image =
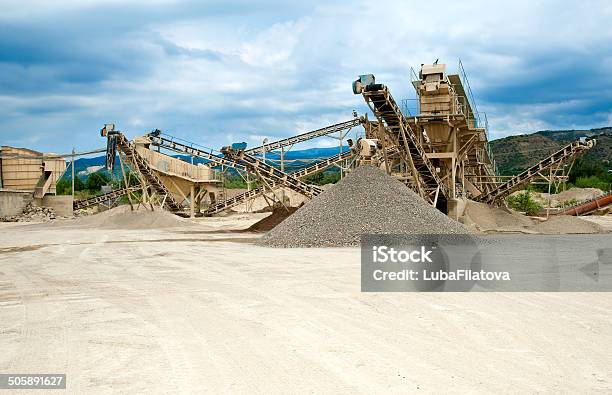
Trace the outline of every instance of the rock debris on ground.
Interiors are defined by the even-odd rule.
[[[337,184],[309,202],[261,238],[258,243],[263,246],[280,247],[322,247],[359,246],[361,234],[469,234],[468,230],[460,223],[451,219],[427,203],[405,185],[388,175],[383,170],[370,166],[360,166]]]
[[[51,208],[38,206],[28,203],[28,204],[20,215],[0,217],[0,222],[47,222],[56,219],[55,211]]]

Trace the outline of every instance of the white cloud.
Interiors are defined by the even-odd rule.
[[[589,76],[580,71],[604,69],[612,60],[610,17],[612,12],[607,2],[515,2],[503,4],[481,1],[427,3],[380,0],[375,3],[364,1],[349,4],[322,2],[310,6],[278,5],[277,13],[260,13],[246,1],[242,7],[217,3],[203,6],[180,2],[147,2],[140,14],[138,3],[131,3],[123,24],[133,30],[106,37],[103,17],[97,31],[79,25],[79,17],[93,10],[101,16],[106,6],[121,10],[122,2],[33,2],[10,6],[0,18],[18,25],[28,20],[23,10],[35,9],[35,23],[60,31],[70,28],[76,32],[65,39],[69,42],[50,41],[50,45],[63,47],[80,38],[78,32],[88,35],[86,43],[78,42],[69,50],[77,52],[103,41],[108,45],[95,56],[79,58],[70,66],[77,71],[91,68],[107,57],[114,59],[101,72],[103,77],[82,87],[61,79],[61,65],[26,60],[37,53],[15,54],[27,59],[7,70],[19,80],[36,82],[35,87],[52,91],[4,89],[0,102],[0,133],[20,133],[12,139],[22,139],[41,130],[72,136],[71,142],[87,148],[101,144],[95,132],[103,122],[114,122],[132,136],[156,128],[215,148],[233,141],[281,138],[349,119],[353,109],[366,112],[362,98],[352,94],[350,84],[359,74],[373,72],[379,81],[388,85],[397,100],[414,96],[409,69],[439,58],[455,73],[458,56],[463,60],[480,107],[488,113],[493,137],[570,125],[599,126],[610,121],[610,76]],[[599,95],[585,96],[585,89],[577,84],[600,85]],[[42,140],[38,143],[56,148],[62,140]],[[323,139],[312,144],[335,145],[334,141]],[[544,89],[529,87],[537,83],[548,84]],[[151,21],[147,13],[156,11],[156,19]],[[224,8],[224,12],[212,11],[213,6]],[[126,62],[139,61],[139,69]],[[125,52],[114,50],[127,43]],[[593,59],[599,59],[601,67],[592,64]],[[584,109],[591,105],[593,117]],[[566,80],[572,82],[566,87],[559,85]]]
[[[301,21],[295,22],[291,21],[286,23],[276,24],[256,35],[255,39],[243,44],[240,53],[240,58],[246,63],[253,66],[262,66],[267,67],[280,64],[289,60],[297,43],[307,21]]]

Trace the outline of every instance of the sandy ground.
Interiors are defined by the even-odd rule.
[[[197,392],[282,393],[356,393],[441,393],[612,393],[612,293],[421,293],[375,294],[360,293],[359,249],[318,249],[278,250],[252,246],[255,234],[223,232],[232,228],[249,226],[253,217],[242,215],[200,220],[198,225],[185,228],[120,230],[78,226],[0,224],[0,372],[25,373],[66,373],[70,393],[193,393]]]
[[[612,232],[612,214],[607,214],[609,215],[601,216],[594,215],[586,216],[581,216],[580,218],[597,224],[599,225],[604,229],[609,232]]]

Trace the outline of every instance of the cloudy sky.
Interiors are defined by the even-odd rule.
[[[82,151],[104,145],[97,132],[105,122],[114,122],[131,137],[157,128],[213,148],[242,139],[254,145],[266,136],[272,140],[350,119],[353,108],[363,114],[366,110],[362,98],[352,94],[351,83],[359,74],[374,73],[379,81],[389,86],[396,99],[415,97],[410,82],[410,68],[439,59],[453,73],[460,57],[466,69],[480,110],[487,113],[493,138],[545,129],[584,128],[612,126],[612,3],[608,1],[512,1],[317,1],[303,2],[231,0],[227,1],[97,0],[0,0],[0,144],[28,147],[45,151],[66,152],[75,146]],[[330,139],[320,139],[317,144],[338,144]]]

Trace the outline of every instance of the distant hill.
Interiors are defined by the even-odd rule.
[[[608,170],[612,169],[612,127],[584,130],[563,130],[555,131],[547,130],[529,134],[517,135],[491,141],[491,146],[498,170],[501,175],[512,175],[517,174],[571,142],[581,137],[596,137],[596,146],[581,157],[582,161],[601,166]]]

